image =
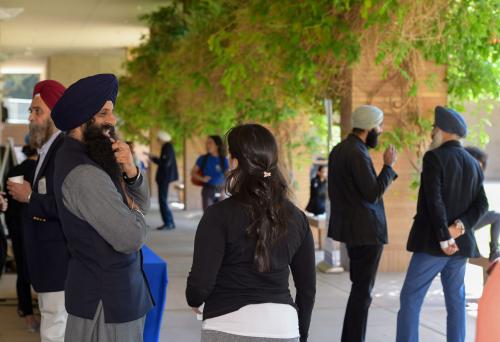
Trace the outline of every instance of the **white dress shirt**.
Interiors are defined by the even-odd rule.
[[[39,157],[35,173],[35,178],[34,176],[33,183],[37,178],[38,174],[46,156],[51,146],[61,132],[61,131],[57,130],[42,147],[38,150],[39,156]]]

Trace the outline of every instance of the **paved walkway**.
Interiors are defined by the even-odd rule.
[[[153,250],[168,262],[169,285],[167,292],[167,302],[161,334],[161,341],[176,342],[198,342],[200,337],[200,323],[185,303],[184,290],[191,262],[195,229],[201,214],[197,212],[175,212],[178,229],[171,231],[153,231],[148,243]],[[350,286],[348,273],[335,275],[317,274],[317,297],[310,330],[310,342],[339,341],[345,308]],[[399,292],[404,278],[403,273],[380,273],[374,291],[374,301],[370,312],[367,341],[394,341]],[[446,313],[444,309],[444,301],[439,280],[436,280],[430,290],[422,311],[421,319],[420,340],[426,342],[434,342],[445,341],[445,329]],[[0,342],[24,342],[39,341],[36,335],[26,333],[23,320],[17,317],[14,302],[10,300],[6,302],[0,302]],[[0,282],[0,298],[15,298],[14,282],[16,278],[12,275],[6,275]],[[475,312],[471,309],[468,313],[467,324],[467,341],[474,341]],[[147,217],[152,228],[161,224],[158,213],[154,211]]]

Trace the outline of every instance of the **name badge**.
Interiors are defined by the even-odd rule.
[[[47,191],[46,178],[44,177],[40,179],[38,183],[38,193],[41,194],[47,194]]]

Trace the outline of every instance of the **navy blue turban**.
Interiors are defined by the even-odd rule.
[[[117,96],[118,88],[118,81],[115,75],[111,74],[97,74],[79,80],[70,86],[56,104],[52,110],[51,115],[56,127],[62,131],[68,131],[80,126],[88,121],[101,110],[105,103],[109,100],[114,104]]]
[[[435,107],[435,125],[442,130],[448,133],[455,134],[462,138],[467,135],[467,125],[465,119],[459,113],[452,109],[439,106]]]

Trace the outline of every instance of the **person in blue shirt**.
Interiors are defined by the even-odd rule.
[[[207,154],[199,156],[191,172],[192,179],[202,183],[202,206],[204,211],[211,205],[225,198],[224,193],[225,173],[229,167],[229,163],[226,157],[226,150],[222,138],[217,135],[212,135],[207,138],[206,145]]]

